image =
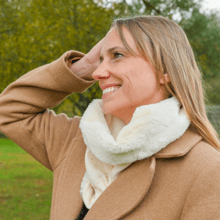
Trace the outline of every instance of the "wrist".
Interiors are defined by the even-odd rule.
[[[94,80],[91,76],[91,75],[93,71],[91,67],[91,64],[88,64],[84,58],[85,57],[73,57],[75,58],[70,58],[68,61],[68,65],[70,69],[74,74],[83,79],[88,80]]]
[[[71,69],[71,66],[75,63],[81,59],[81,57],[77,57],[71,58],[71,56],[68,60],[67,64],[70,69]]]
[[[81,57],[75,57],[73,58],[72,58],[69,60],[70,64],[73,64],[81,59]]]

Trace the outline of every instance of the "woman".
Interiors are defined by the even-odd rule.
[[[141,16],[124,19],[116,19],[104,39],[97,44],[88,54],[72,51],[66,53],[60,58],[50,64],[38,68],[28,73],[9,86],[0,96],[0,130],[44,165],[54,172],[54,182],[51,215],[51,219],[84,219],[88,220],[121,219],[127,220],[134,219],[172,220],[207,219],[219,219],[220,213],[220,170],[219,139],[206,116],[200,74],[196,64],[192,50],[184,33],[178,25],[166,18],[154,16]],[[93,84],[97,79],[103,92],[102,100],[95,100],[90,104],[82,117],[67,118],[64,114],[56,115],[49,108],[57,105],[67,96],[74,92],[81,92]]]

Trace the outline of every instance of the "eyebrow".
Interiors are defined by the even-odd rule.
[[[116,46],[116,47],[109,48],[107,51],[109,55],[110,54],[116,50],[121,49],[119,50],[128,51],[123,47]]]
[[[117,46],[110,48],[107,50],[108,55],[109,54],[110,54],[114,52],[115,51],[120,50],[124,50],[122,51],[127,52],[127,49],[123,47]],[[104,59],[103,58],[102,54],[100,54],[100,60]]]

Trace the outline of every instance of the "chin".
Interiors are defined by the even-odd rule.
[[[110,103],[103,103],[102,109],[103,113],[107,115],[108,114],[109,116],[109,114],[113,115],[117,112],[118,112],[119,109],[116,103],[112,103],[108,102]]]
[[[112,111],[112,109],[107,107],[103,105],[102,108],[103,113],[106,115],[112,114],[114,111]]]

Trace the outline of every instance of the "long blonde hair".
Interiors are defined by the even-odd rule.
[[[202,77],[195,60],[194,54],[187,38],[181,27],[174,22],[166,18],[159,16],[134,16],[136,17],[114,19],[112,26],[116,28],[125,46],[131,53],[135,55],[134,51],[130,48],[125,39],[122,29],[124,26],[129,30],[135,41],[138,49],[141,53],[155,68],[157,76],[162,76],[167,73],[170,79],[170,83],[166,83],[167,90],[180,101],[188,116],[191,122],[191,127],[195,129],[204,139],[205,141],[209,143],[218,150],[220,150],[220,143],[217,132],[215,130],[208,119],[206,114],[202,84]]]

